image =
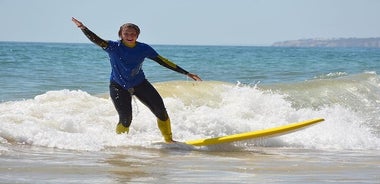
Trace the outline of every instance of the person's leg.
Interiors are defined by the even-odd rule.
[[[132,110],[131,99],[131,95],[129,91],[122,88],[122,87],[115,83],[111,83],[109,89],[110,87],[110,95],[116,110],[117,110],[119,117],[119,121],[116,128],[116,133],[120,134],[123,133],[128,133],[129,131],[129,127],[131,123],[132,119]]]
[[[170,118],[168,116],[165,106],[161,97],[155,88],[146,80],[145,81],[134,88],[134,94],[142,103],[148,107],[157,118],[157,123],[160,130],[166,142],[173,142],[172,137]]]

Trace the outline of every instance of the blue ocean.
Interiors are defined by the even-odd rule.
[[[116,135],[115,128],[118,118],[108,94],[110,68],[107,55],[103,50],[91,43],[40,43],[0,42],[0,183],[260,183],[378,183],[380,179],[380,54],[380,48],[304,48],[257,46],[208,46],[152,45],[160,54],[185,69],[200,76],[204,81],[195,82],[183,75],[169,70],[150,60],[145,60],[143,68],[148,80],[155,86],[163,98],[171,119],[174,139],[181,141],[220,136],[268,128],[323,117],[325,121],[306,129],[277,137],[251,140],[206,147],[193,147],[177,144],[171,145],[163,143],[152,113],[136,99],[133,100],[133,118],[130,134]]]

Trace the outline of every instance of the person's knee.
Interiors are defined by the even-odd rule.
[[[120,122],[123,126],[128,127],[130,126],[132,120],[132,116],[131,115],[123,114],[119,114],[119,124]]]
[[[163,110],[159,110],[155,112],[156,117],[162,121],[166,121],[169,117],[166,110],[164,108]]]

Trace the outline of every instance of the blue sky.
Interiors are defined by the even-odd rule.
[[[118,40],[117,32],[121,24],[128,22],[136,23],[142,30],[139,41],[151,44],[219,45],[270,45],[274,42],[279,41],[309,38],[371,37],[380,37],[380,1],[376,0],[132,0],[0,0],[0,41],[64,42],[83,43],[89,42],[70,20],[73,15],[101,37],[108,40]]]

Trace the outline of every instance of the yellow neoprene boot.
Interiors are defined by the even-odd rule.
[[[118,123],[116,127],[116,133],[118,134],[127,133],[127,135],[129,131],[129,127],[126,127],[121,124],[123,123]]]
[[[157,118],[157,123],[163,137],[164,137],[166,143],[167,142],[173,142],[171,129],[171,125],[169,117],[166,121],[163,121]]]

